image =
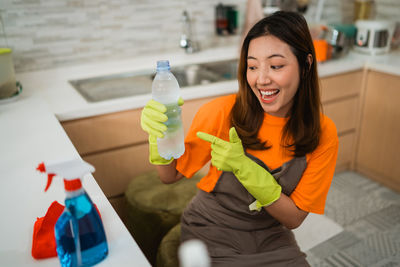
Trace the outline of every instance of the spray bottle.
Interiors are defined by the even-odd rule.
[[[94,167],[83,160],[77,159],[72,160],[53,162],[44,162],[39,164],[37,168],[40,172],[49,174],[45,191],[50,187],[52,180],[55,176],[60,176],[64,178],[64,187],[66,192],[65,209],[57,221],[55,228],[56,249],[62,267],[91,266],[103,260],[108,255],[108,248],[104,228],[98,212],[90,198],[82,186],[81,179],[83,176],[94,171]]]

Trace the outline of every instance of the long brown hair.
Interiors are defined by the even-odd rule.
[[[231,112],[231,125],[235,127],[244,147],[256,150],[261,150],[270,148],[268,143],[260,141],[257,136],[263,122],[264,115],[264,111],[249,85],[247,81],[247,58],[250,41],[258,37],[268,35],[273,35],[288,44],[298,61],[300,80],[297,92],[294,97],[293,104],[288,115],[288,120],[283,128],[282,139],[282,144],[297,156],[302,156],[315,150],[319,143],[320,133],[320,113],[321,107],[319,85],[315,53],[311,36],[306,22],[303,16],[294,12],[289,12],[279,11],[261,20],[252,27],[243,41],[239,62],[238,73],[239,91],[234,105]],[[308,59],[310,54],[312,58],[311,65]]]

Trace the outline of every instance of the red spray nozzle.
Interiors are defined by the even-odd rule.
[[[37,170],[43,173],[47,172],[46,171],[46,170],[44,162],[41,162],[36,169]]]
[[[45,190],[46,192],[51,184],[54,177],[57,175],[64,178],[64,186],[67,191],[73,191],[78,189],[82,187],[81,183],[79,179],[88,173],[91,173],[95,170],[93,166],[86,162],[80,159],[71,159],[67,160],[62,160],[46,162],[43,162],[38,165],[36,169],[41,172],[48,174],[47,184]]]
[[[55,175],[56,174],[50,173],[48,174],[48,178],[46,186],[44,191],[46,192],[50,186]],[[37,170],[43,173],[46,173],[46,168],[44,162],[43,162],[39,164],[36,169]]]

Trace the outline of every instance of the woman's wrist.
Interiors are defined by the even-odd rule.
[[[176,170],[176,160],[172,159],[174,160],[169,164],[163,165],[157,165],[156,167],[161,181],[166,184],[169,184],[177,182],[179,180],[184,177],[180,172]]]

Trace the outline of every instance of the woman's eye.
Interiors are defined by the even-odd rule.
[[[248,66],[248,69],[251,70],[256,70],[256,67],[254,66]]]
[[[275,70],[277,70],[283,68],[283,65],[272,65],[271,68]]]

